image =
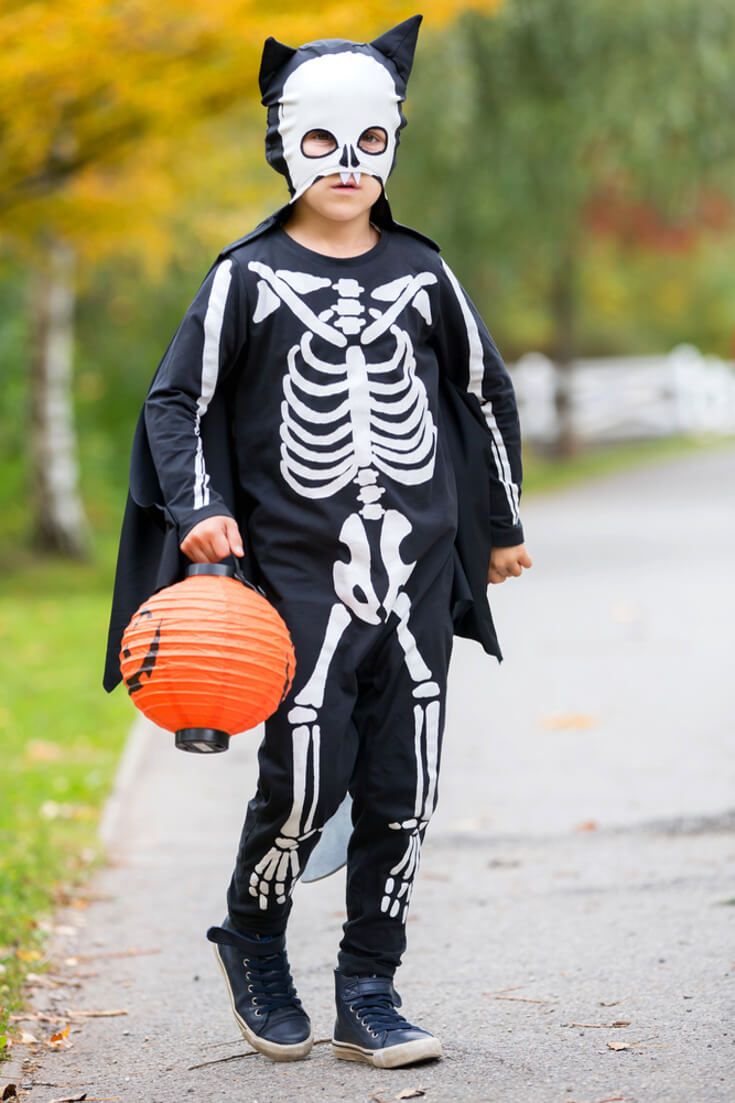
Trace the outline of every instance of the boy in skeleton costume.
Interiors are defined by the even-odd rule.
[[[310,1023],[293,988],[284,947],[293,889],[328,824],[349,825],[346,920],[336,973],[337,1019],[333,1044],[337,1056],[390,1068],[442,1054],[438,1040],[400,1016],[392,979],[405,947],[405,923],[424,833],[436,805],[448,665],[454,632],[475,636],[501,660],[491,627],[461,627],[474,599],[457,541],[463,515],[481,527],[485,510],[493,542],[481,542],[483,587],[529,567],[519,513],[521,473],[519,424],[511,381],[487,329],[433,242],[393,221],[384,190],[405,120],[401,110],[421,16],[412,18],[369,44],[330,39],[292,48],[267,40],[259,81],[268,114],[266,157],[288,180],[291,202],[218,256],[184,318],[151,384],[136,438],[128,526],[144,498],[148,478],[182,554],[203,562],[235,555],[284,617],[294,641],[298,669],[291,692],[264,728],[257,791],[250,801],[228,895],[228,918],[209,930],[241,1030],[254,1047],[280,1061],[306,1056],[313,1042]],[[458,455],[481,437],[474,454],[488,457],[487,468],[469,472],[479,491],[461,485]],[[162,552],[155,585],[172,581],[164,566]],[[453,447],[450,436],[455,417],[465,420]],[[335,247],[326,252],[312,246],[330,235]]]

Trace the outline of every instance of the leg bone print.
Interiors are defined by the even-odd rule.
[[[343,277],[335,281],[251,261],[249,267],[258,277],[258,298],[252,321],[257,323],[284,306],[305,326],[300,340],[288,350],[281,411],[281,475],[299,496],[312,499],[329,498],[351,482],[356,486],[356,510],[345,519],[338,535],[350,558],[333,564],[335,598],[316,665],[291,708],[294,790],[292,811],[277,840],[252,873],[250,890],[264,910],[272,899],[283,904],[301,871],[297,846],[324,825],[316,815],[319,769],[319,715],[332,659],[352,618],[375,625],[395,614],[398,618],[397,635],[413,686],[417,784],[414,817],[389,828],[408,832],[406,851],[387,876],[381,908],[391,916],[405,916],[418,863],[421,838],[432,811],[436,782],[439,713],[438,688],[417,649],[409,624],[412,605],[404,587],[416,564],[402,559],[400,546],[413,527],[400,511],[382,508],[381,475],[404,485],[417,485],[432,478],[436,451],[436,431],[424,384],[416,375],[416,363],[409,334],[397,323],[402,312],[411,306],[430,324],[432,307],[426,290],[437,278],[428,272],[401,277],[371,291],[371,299],[386,306],[365,306],[362,287],[357,280]],[[388,332],[396,343],[388,360],[369,361],[364,350]],[[337,295],[332,305],[317,314],[306,301],[306,295],[330,287]],[[325,361],[312,348],[315,336],[343,353],[340,362]],[[368,526],[377,526],[380,564],[373,564]],[[376,591],[377,566],[389,583],[381,598]],[[303,817],[311,762],[312,796],[308,816]]]
[[[272,889],[275,903],[283,904],[301,870],[298,849],[299,844],[314,834],[313,822],[319,794],[319,759],[320,731],[317,725],[300,724],[294,728],[292,735],[294,774],[294,800],[289,816],[274,844],[257,864],[250,878],[250,894],[258,898],[260,908],[264,910],[268,907]],[[312,768],[312,797],[308,814],[302,826],[307,779],[307,766],[310,759]],[[302,714],[316,715],[312,710],[302,710]]]
[[[401,912],[401,920],[405,922],[414,879],[418,870],[421,841],[434,809],[438,769],[439,729],[440,709],[439,690],[417,649],[415,640],[408,626],[410,603],[406,594],[400,593],[396,606],[399,622],[397,632],[410,676],[414,682],[413,695],[416,700],[413,711],[415,728],[414,743],[416,767],[416,786],[413,816],[403,821],[389,823],[391,830],[408,832],[406,847],[402,856],[389,872],[385,882],[384,894],[381,903],[381,911],[394,918]],[[426,787],[424,790],[424,769],[426,773]],[[420,703],[425,699],[429,699],[426,705]]]

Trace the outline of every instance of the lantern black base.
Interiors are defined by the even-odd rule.
[[[199,728],[189,728],[175,731],[175,744],[177,748],[192,753],[199,753],[208,754],[226,751],[229,746],[230,735],[226,732],[217,729]]]

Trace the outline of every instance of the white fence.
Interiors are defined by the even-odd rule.
[[[554,397],[557,384],[568,385],[572,432],[584,443],[659,437],[680,434],[735,434],[735,364],[702,354],[691,345],[680,345],[664,356],[581,359],[574,362],[569,372],[558,380],[555,365],[544,354],[527,353],[514,365],[509,365],[518,401],[524,439],[546,444],[554,442],[558,434]]]

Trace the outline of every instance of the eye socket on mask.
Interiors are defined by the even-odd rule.
[[[373,155],[377,155],[383,153],[387,146],[387,134],[384,128],[376,126],[367,128],[361,135],[357,144],[361,151]]]
[[[303,155],[308,158],[318,158],[326,156],[334,152],[337,148],[337,141],[330,131],[323,129],[312,129],[305,134],[301,141],[301,151]]]
[[[301,152],[304,157],[312,159],[322,158],[334,152],[338,146],[337,140],[331,132],[325,129],[318,128],[308,131],[301,140]],[[358,140],[357,145],[361,151],[370,155],[377,155],[383,153],[387,146],[387,134],[384,128],[376,126],[367,128],[363,131]]]

